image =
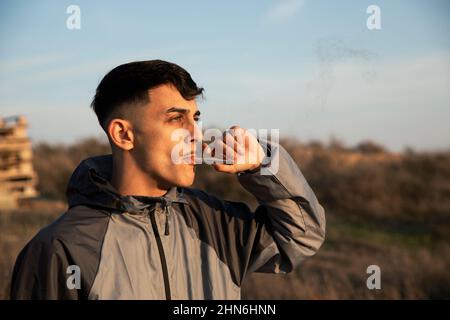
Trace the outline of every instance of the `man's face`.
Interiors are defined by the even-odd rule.
[[[185,100],[173,85],[161,85],[150,90],[150,102],[148,106],[137,107],[133,119],[134,146],[131,152],[141,170],[155,180],[160,187],[167,188],[174,186],[186,187],[192,185],[195,175],[195,167],[194,162],[177,164],[171,159],[172,151],[176,145],[182,145],[186,153],[195,152],[198,141],[202,139],[201,132],[197,124],[200,114],[195,100]],[[174,140],[171,136],[176,129],[185,129],[185,138]]]

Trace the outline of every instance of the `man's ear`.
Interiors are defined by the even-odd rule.
[[[129,121],[123,119],[115,118],[110,121],[107,128],[107,131],[111,141],[113,142],[115,146],[125,151],[133,150],[134,146],[134,137],[132,125]]]

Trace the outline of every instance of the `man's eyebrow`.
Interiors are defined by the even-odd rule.
[[[186,114],[190,112],[190,110],[185,108],[176,107],[172,107],[166,110],[166,114],[170,113],[175,112]],[[198,110],[197,109],[193,116],[199,116],[201,112]]]

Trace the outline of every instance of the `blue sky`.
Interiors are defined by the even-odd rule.
[[[448,148],[450,144],[450,60],[450,2],[445,0],[335,1],[317,0],[201,1],[35,1],[1,0],[0,5],[0,116],[23,114],[29,118],[31,138],[35,141],[72,142],[85,137],[103,135],[89,106],[96,86],[104,74],[115,66],[129,61],[158,58],[175,62],[188,70],[196,82],[206,89],[204,101],[199,104],[204,125],[226,127],[236,124],[250,128],[278,128],[281,136],[294,136],[303,141],[314,139],[326,141],[333,136],[351,145],[367,139],[376,141],[397,152],[407,146],[425,150]],[[366,28],[367,8],[372,3],[381,8],[381,30],[371,31]],[[81,8],[81,30],[70,30],[66,28],[67,8],[72,3]]]

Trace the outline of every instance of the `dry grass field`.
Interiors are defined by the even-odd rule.
[[[327,218],[327,239],[319,253],[288,275],[252,274],[246,279],[242,293],[243,299],[423,299],[450,298],[450,191],[450,151],[428,153],[406,150],[401,153],[393,153],[372,142],[365,142],[350,148],[335,140],[327,144],[315,142],[303,143],[292,139],[281,142],[295,159],[326,210]],[[65,210],[64,192],[69,176],[80,160],[88,156],[109,153],[109,146],[96,139],[90,139],[70,146],[41,144],[34,147],[34,165],[39,175],[39,191],[42,197],[26,204],[19,210],[11,212],[0,212],[0,299],[8,299],[11,272],[17,254],[39,229],[52,221]],[[234,176],[216,173],[212,168],[199,166],[195,186],[230,200],[244,201],[254,207],[255,200],[240,187]],[[369,290],[366,285],[366,267],[374,264],[381,268],[381,290]]]

